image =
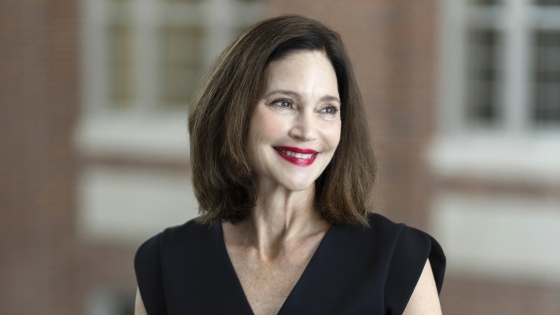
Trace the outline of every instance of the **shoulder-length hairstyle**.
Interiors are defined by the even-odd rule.
[[[199,203],[201,216],[197,220],[204,223],[218,223],[224,221],[239,222],[248,216],[256,203],[256,193],[251,180],[257,175],[249,162],[246,149],[246,142],[250,117],[255,106],[263,91],[265,79],[265,71],[269,63],[297,51],[323,51],[332,64],[336,74],[341,105],[341,139],[330,163],[315,183],[315,207],[327,221],[333,224],[363,224],[367,226],[368,198],[372,193],[375,176],[375,161],[371,145],[364,107],[349,59],[339,35],[317,20],[296,15],[274,17],[249,27],[222,52],[198,86],[190,106],[188,120],[191,150],[192,179],[194,191]]]

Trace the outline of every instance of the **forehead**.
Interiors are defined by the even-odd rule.
[[[336,74],[331,62],[323,51],[296,51],[270,63],[266,68],[264,77],[265,79],[264,92],[270,91],[276,89],[289,89],[301,93],[307,92],[335,94],[338,97],[338,87]]]

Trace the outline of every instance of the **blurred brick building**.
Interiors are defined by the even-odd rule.
[[[340,32],[350,53],[367,109],[379,166],[374,209],[392,219],[430,231],[443,245],[450,263],[441,298],[444,314],[560,314],[560,215],[560,2],[552,0],[441,0],[297,0],[81,0],[3,0],[0,9],[0,314],[132,314],[135,285],[132,258],[141,242],[165,227],[180,224],[197,214],[190,186],[185,107],[198,77],[227,42],[244,27],[271,15],[294,13],[315,17]]]

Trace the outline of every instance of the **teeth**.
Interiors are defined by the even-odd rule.
[[[286,154],[286,155],[301,159],[308,159],[312,158],[313,154],[308,154],[296,153],[291,151],[287,151],[282,149],[278,149],[283,153]]]

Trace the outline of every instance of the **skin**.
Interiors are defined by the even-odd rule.
[[[223,223],[224,237],[229,255],[248,300],[255,314],[277,314],[283,303],[301,275],[330,225],[318,213],[313,207],[314,183],[331,160],[340,139],[341,122],[339,110],[340,106],[336,75],[330,62],[322,52],[311,51],[293,53],[280,60],[271,63],[266,70],[267,79],[262,97],[256,105],[249,124],[247,149],[250,162],[259,176],[253,180],[258,195],[256,205],[248,219],[235,225]],[[276,150],[277,146],[286,146],[317,151],[317,156],[313,164],[304,167],[292,164],[281,157]]]
[[[318,247],[330,224],[322,218],[313,206],[314,183],[329,163],[339,143],[341,127],[339,98],[336,75],[330,62],[322,51],[298,51],[272,63],[267,67],[265,89],[251,116],[248,133],[247,150],[250,162],[258,175],[253,181],[257,194],[256,206],[247,219],[234,225],[227,222],[223,223],[224,239],[229,256],[250,305],[255,315],[277,314]],[[438,297],[430,266],[428,262],[405,311],[406,315],[441,314]],[[283,159],[276,149],[279,145],[317,151],[316,160],[309,166],[295,165]],[[146,315],[141,296],[137,293],[135,315]]]

